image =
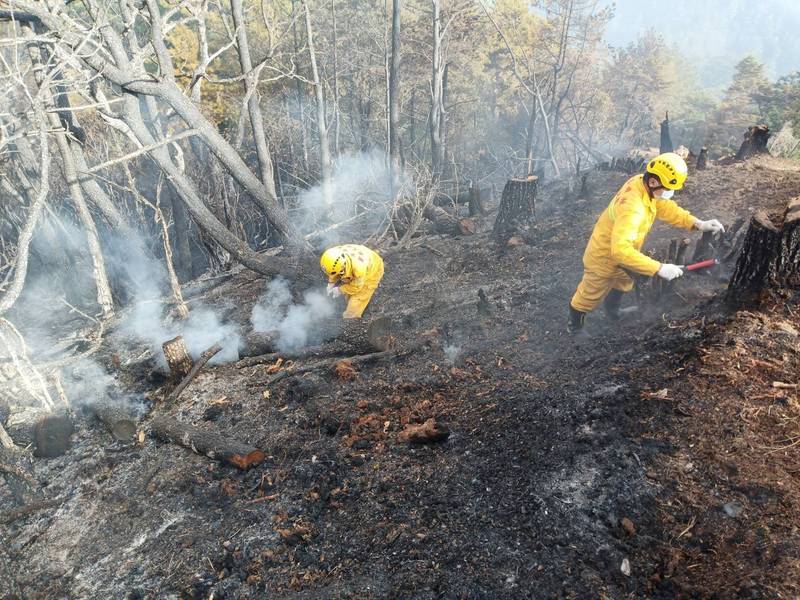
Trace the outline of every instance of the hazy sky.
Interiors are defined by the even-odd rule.
[[[691,59],[706,86],[726,85],[734,64],[748,53],[753,54],[766,65],[769,75],[773,77],[800,70],[800,0],[615,0],[601,0],[601,4],[616,4],[616,15],[608,27],[607,40],[613,46],[626,45],[648,30],[655,27],[670,44],[677,44],[684,55]]]

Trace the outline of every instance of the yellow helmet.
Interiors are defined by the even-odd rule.
[[[646,172],[658,177],[663,187],[672,190],[678,190],[682,188],[687,177],[688,169],[685,161],[677,153],[669,152],[660,155],[651,160],[646,167]]]
[[[339,247],[334,247],[326,250],[321,256],[320,261],[320,265],[323,271],[329,276],[349,277],[352,270],[352,262],[350,256]]]

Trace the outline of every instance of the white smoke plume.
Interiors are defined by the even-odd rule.
[[[337,158],[331,181],[332,195],[332,205],[326,204],[322,184],[301,192],[298,197],[297,207],[293,212],[298,212],[301,229],[306,232],[322,229],[327,225],[346,221],[358,215],[358,231],[368,235],[374,231],[376,227],[387,215],[392,206],[391,185],[391,174],[384,154],[377,151],[368,153],[344,154]],[[315,239],[327,246],[339,243],[352,242],[352,228],[326,231]],[[399,183],[402,187],[409,182],[409,178],[404,172]]]
[[[281,277],[268,282],[266,291],[253,308],[251,319],[253,330],[260,333],[277,332],[278,337],[276,348],[282,352],[298,350],[319,341],[315,334],[315,328],[322,320],[330,318],[336,313],[335,303],[321,290],[310,290],[305,292],[302,303],[293,303],[291,294],[287,281]]]

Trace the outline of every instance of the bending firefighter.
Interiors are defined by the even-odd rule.
[[[570,303],[569,331],[576,332],[582,328],[585,316],[603,302],[607,315],[613,320],[618,319],[622,295],[633,288],[633,282],[627,271],[649,276],[657,275],[668,281],[684,275],[681,267],[673,264],[661,263],[645,255],[640,251],[647,235],[656,219],[690,230],[720,232],[724,230],[719,220],[702,221],[681,208],[671,199],[675,190],[681,189],[687,177],[686,162],[676,153],[663,153],[649,162],[644,173],[630,178],[617,193],[597,221],[583,257],[584,275]]]
[[[342,245],[327,249],[320,258],[320,264],[323,271],[328,277],[328,295],[336,297],[342,294],[346,296],[348,303],[342,318],[360,318],[368,305],[384,274],[384,267],[382,258],[374,251],[362,245]]]

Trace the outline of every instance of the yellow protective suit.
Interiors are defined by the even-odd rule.
[[[382,258],[374,251],[362,245],[343,245],[336,248],[351,257],[352,273],[341,277],[334,275],[329,277],[328,283],[337,284],[342,293],[347,297],[348,303],[342,318],[360,318],[370,301],[384,274],[384,266]]]
[[[661,266],[659,262],[645,255],[640,250],[656,218],[674,226],[692,229],[696,219],[691,213],[677,205],[674,201],[651,198],[641,174],[631,178],[624,184],[598,219],[583,257],[584,275],[571,301],[571,307],[582,312],[589,312],[595,309],[612,288],[627,292],[633,288],[633,282],[625,270],[649,276],[654,276]]]

